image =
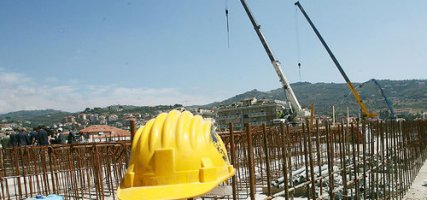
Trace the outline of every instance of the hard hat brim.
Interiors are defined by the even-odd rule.
[[[119,200],[150,200],[173,199],[183,199],[187,198],[200,196],[207,193],[220,184],[236,173],[233,167],[230,174],[217,180],[204,183],[196,183],[176,184],[155,186],[130,187],[126,188],[122,187],[123,182],[119,187],[117,191],[117,195]]]

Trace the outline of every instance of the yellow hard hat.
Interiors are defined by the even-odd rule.
[[[219,136],[215,131],[210,120],[206,120],[198,115],[194,115],[187,111],[182,112],[175,110],[168,113],[162,113],[155,118],[147,122],[145,126],[138,129],[133,139],[131,156],[129,165],[116,194],[120,200],[163,199],[181,199],[199,196],[208,192],[227,179],[235,174],[235,169],[230,165],[224,144]]]

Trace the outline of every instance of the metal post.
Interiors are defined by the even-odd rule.
[[[321,152],[320,142],[319,127],[319,121],[320,120],[316,119],[316,149],[317,161],[319,173],[318,178],[321,177],[321,166],[322,168],[321,156],[320,152]],[[319,181],[320,188],[320,192],[319,195],[321,196],[323,193],[322,178],[320,178]]]
[[[266,164],[267,182],[267,188],[268,194],[266,195],[270,196],[271,194],[270,177],[270,159],[268,147],[267,141],[267,137],[266,128],[265,124],[262,125],[263,133],[263,142],[265,157]]]
[[[355,136],[356,132],[354,128],[354,124],[352,122],[351,125],[351,133],[350,133],[352,136],[352,146],[353,170],[353,176],[355,192],[356,198],[359,199],[359,194],[358,185],[359,187],[357,176],[357,168],[356,155],[356,151],[355,144],[357,143],[356,140]]]
[[[334,199],[333,184],[333,180],[334,182],[332,171],[333,171],[332,160],[333,159],[332,154],[332,145],[333,147],[331,132],[330,127],[328,121],[325,122],[326,136],[327,148],[328,156],[327,154],[328,162],[328,166],[329,184],[330,184],[329,191],[329,197],[330,199]]]
[[[231,163],[234,167],[235,165],[235,144],[234,137],[233,124],[231,123],[229,123],[230,139],[230,145]],[[237,199],[237,193],[236,180],[236,176],[233,176],[232,179],[232,187],[233,199]]]
[[[249,124],[245,124],[246,130],[247,139],[248,149],[247,148],[249,162],[249,166],[250,190],[250,196],[251,200],[255,200],[255,175],[254,162],[253,147],[251,131],[251,128]]]
[[[312,139],[311,141],[312,135],[311,136],[313,121],[310,121],[310,122],[307,127],[307,135],[306,133],[308,140],[307,139],[308,145],[308,151],[310,170],[311,188],[311,196],[313,200],[315,200],[316,199],[315,184],[314,170],[314,166],[312,154]],[[320,170],[319,173],[321,172]],[[308,123],[308,120],[307,121]]]
[[[288,155],[289,162],[288,167],[289,165],[289,169],[290,185],[292,187],[294,187],[293,179],[292,166],[292,145],[290,148],[289,157]],[[294,140],[292,136],[289,128],[289,124],[287,124],[286,127],[286,133],[287,139],[287,143],[291,145],[296,143]]]
[[[306,182],[309,178],[309,172],[308,174],[309,168],[308,153],[307,140],[307,136],[305,126],[305,124],[302,124],[302,131],[303,143],[304,161],[303,161],[305,165],[305,172],[306,176],[304,182]],[[310,199],[310,188],[308,183],[307,186],[307,192],[308,194],[307,199]]]
[[[282,143],[282,149],[283,163],[283,167],[284,185],[285,199],[288,200],[289,200],[289,192],[288,190],[289,188],[288,183],[289,185],[288,174],[288,165],[287,158],[288,160],[287,143],[288,141],[285,134],[284,128],[284,124],[282,123],[280,124],[280,128]],[[289,133],[290,132],[286,133],[289,134]]]
[[[131,119],[130,122],[131,139],[131,144],[133,144],[133,140],[135,135],[136,129],[135,131],[135,126],[136,124],[134,119]]]
[[[346,137],[344,129],[344,124],[341,120],[341,124],[339,126],[339,141],[340,145],[339,146],[341,156],[340,157],[341,161],[342,173],[341,175],[343,180],[343,195],[345,200],[347,197],[347,181],[346,160],[345,139]]]
[[[366,132],[367,132],[365,125],[366,127],[365,121],[362,121],[362,134],[363,138],[362,142],[363,142],[362,150],[363,156],[362,154],[363,160],[363,188],[364,190],[363,195],[363,199],[366,199],[366,186],[367,182],[366,179],[367,175],[366,177],[366,148],[367,136]]]

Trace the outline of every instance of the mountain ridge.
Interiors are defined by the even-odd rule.
[[[335,106],[337,114],[345,114],[348,107],[352,115],[359,113],[359,107],[347,86],[345,83],[329,83],[321,82],[317,83],[301,82],[291,84],[291,85],[302,107],[308,107],[312,102],[315,107],[315,113],[321,115],[331,115],[332,111],[332,106]],[[405,109],[415,113],[424,111],[427,111],[427,79],[397,80],[391,80],[386,79],[382,80],[377,80],[380,84],[389,100],[393,103],[393,107],[398,111]],[[65,116],[79,113],[84,111],[73,113],[58,110],[48,109],[43,110],[21,111],[12,112],[4,114],[0,114],[0,120],[8,119],[36,121],[35,124],[51,121],[61,121]],[[284,100],[285,96],[282,87],[267,91],[261,91],[254,89],[217,102],[213,102],[205,105],[201,105],[187,106],[191,108],[217,108],[221,105],[229,105],[245,99],[254,97],[260,99],[264,98]],[[384,99],[381,95],[377,86],[371,82],[355,83],[354,84],[370,111],[377,112],[381,114],[386,115],[388,111]],[[119,106],[124,108],[128,112],[138,111],[143,112],[148,109],[153,113],[155,108],[165,108],[160,106],[151,106],[114,105],[104,108],[95,108],[92,110],[112,108]],[[170,107],[171,108],[179,106],[179,104]]]
[[[317,83],[301,82],[290,84],[302,106],[307,108],[312,103],[315,105],[316,113],[321,114],[332,114],[332,106],[335,106],[337,113],[345,114],[347,107],[349,107],[350,112],[354,114],[359,112],[359,106],[348,88],[347,83],[329,83],[321,82]],[[412,109],[413,112],[422,111],[427,111],[427,79],[395,80],[383,79],[385,80],[377,80],[380,84],[385,94],[389,100],[393,102],[393,107],[398,111],[401,109]],[[377,86],[370,81],[362,83],[353,83],[368,108],[375,112],[388,112],[386,103]],[[205,105],[206,108],[234,103],[246,98],[256,97],[257,99],[265,98],[285,100],[284,92],[282,88],[278,88],[267,91],[259,91],[255,89],[229,98],[222,101]]]

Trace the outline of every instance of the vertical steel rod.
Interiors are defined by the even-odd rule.
[[[256,194],[255,187],[255,178],[254,159],[253,148],[252,137],[251,128],[249,124],[247,124],[245,125],[246,129],[247,140],[248,150],[247,148],[249,163],[249,168],[250,186],[250,196],[251,200],[255,200],[255,192]]]

